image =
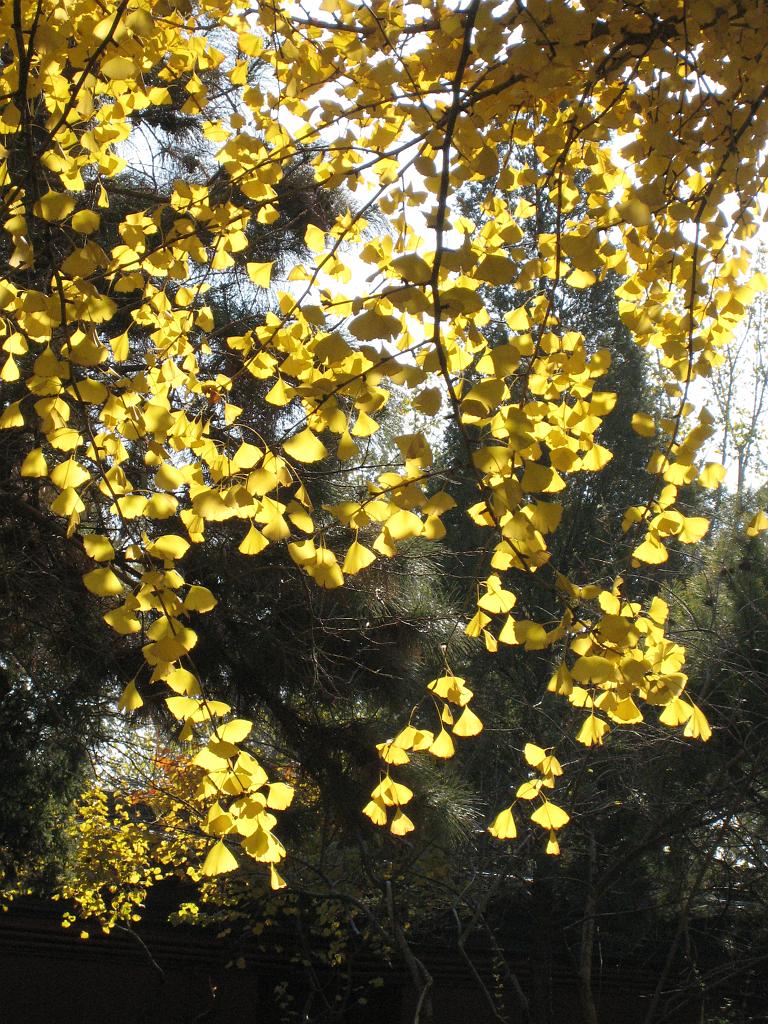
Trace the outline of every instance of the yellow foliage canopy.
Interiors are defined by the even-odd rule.
[[[703,715],[682,701],[684,651],[665,636],[664,616],[625,597],[621,564],[611,585],[547,580],[562,609],[558,621],[514,620],[516,577],[547,572],[547,535],[557,529],[562,509],[555,498],[575,474],[600,472],[613,454],[595,440],[616,396],[597,390],[610,358],[559,326],[560,282],[583,289],[617,271],[621,317],[640,346],[657,351],[672,399],[715,364],[751,297],[743,246],[755,231],[756,201],[764,183],[768,62],[761,5],[569,2],[434,4],[419,14],[397,2],[340,0],[330,17],[309,17],[294,0],[273,0],[244,9],[218,0],[41,1],[0,7],[0,30],[12,57],[0,71],[0,221],[6,262],[0,282],[3,410],[0,425],[29,439],[19,472],[46,481],[50,508],[93,561],[83,584],[105,601],[105,620],[120,634],[147,633],[141,681],[184,696],[182,737],[200,737],[190,723],[209,723],[209,740],[195,755],[201,800],[222,799],[227,806],[200,826],[214,838],[200,870],[209,875],[235,867],[234,847],[271,867],[284,855],[266,805],[280,811],[290,799],[244,749],[248,730],[208,697],[191,660],[194,615],[215,612],[216,595],[183,579],[189,545],[206,543],[206,524],[241,519],[243,557],[282,544],[315,585],[333,589],[415,537],[440,540],[452,496],[427,488],[432,452],[424,434],[404,436],[383,460],[399,469],[369,473],[369,500],[313,510],[303,476],[336,459],[354,460],[376,430],[394,383],[425,416],[447,408],[469,447],[466,475],[478,492],[469,517],[489,531],[492,574],[479,581],[469,635],[551,653],[559,666],[550,688],[590,715],[573,723],[582,744],[601,743],[610,726],[637,722],[648,704],[662,709],[662,720],[704,740],[710,732]],[[646,503],[626,511],[634,564],[664,562],[670,543],[699,541],[707,525],[676,510],[678,488],[694,481],[715,488],[723,472],[699,457],[711,427],[705,415],[684,435],[638,414],[634,428],[660,445],[649,467]],[[130,158],[135,116],[170,104],[172,88],[186,96],[182,110],[200,117],[217,166],[208,180],[174,181],[143,211],[116,217],[115,182]],[[411,793],[388,774],[415,751],[443,759],[481,728],[468,686],[447,668],[414,712],[425,720],[380,747],[383,774],[365,814],[402,836],[414,826],[401,810]],[[355,201],[326,230],[308,225],[303,260],[281,281],[275,263],[246,261],[247,227],[276,221],[276,186],[300,153],[319,187],[346,187]],[[211,279],[240,266],[255,296],[271,289],[263,325],[242,335],[235,324],[217,332],[227,351],[226,370],[207,359],[215,320],[205,298]],[[249,374],[285,413],[283,438],[244,437],[229,391]],[[521,293],[500,346],[489,345],[484,287],[500,283]],[[493,179],[479,226],[457,214],[451,197],[462,183]],[[555,205],[556,230],[534,235],[534,252],[516,246],[535,211],[534,192]],[[547,832],[551,853],[568,814],[536,791],[532,819]],[[542,748],[526,748],[527,763],[551,788],[561,769]],[[209,100],[202,78],[213,69],[228,85],[232,116]],[[128,450],[139,443],[147,453],[142,479],[128,466]],[[517,829],[507,808],[490,830],[509,839]],[[254,58],[266,69],[262,88],[251,84],[247,69]],[[121,704],[128,712],[142,700],[131,682]],[[345,256],[353,250],[366,270],[367,286]],[[389,228],[376,234],[369,213],[385,213]]]

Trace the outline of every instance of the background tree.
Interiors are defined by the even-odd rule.
[[[751,305],[737,343],[723,353],[722,364],[713,371],[710,387],[719,415],[719,457],[723,464],[734,463],[736,492],[740,497],[748,487],[748,481],[755,474],[764,474],[765,468],[761,453],[761,444],[764,438],[766,391],[768,387],[768,368],[766,364],[766,291],[759,291]],[[764,275],[767,255],[762,250],[754,262],[758,274]]]

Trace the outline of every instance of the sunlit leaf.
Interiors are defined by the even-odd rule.
[[[118,701],[118,706],[119,710],[131,712],[143,706],[143,700],[139,694],[134,681],[131,681],[125,688],[121,696]]]
[[[63,220],[74,208],[74,199],[65,193],[49,191],[42,196],[35,204],[34,211],[36,215],[50,222]]]
[[[348,550],[342,568],[343,572],[350,575],[355,574],[367,567],[375,561],[375,554],[355,540]]]
[[[570,816],[560,807],[548,801],[546,801],[531,814],[531,820],[548,830],[556,830],[562,828],[570,820]]]
[[[428,750],[434,757],[445,758],[449,758],[453,756],[455,752],[455,748],[449,732],[442,728]]]
[[[147,545],[147,552],[151,555],[156,558],[167,560],[173,560],[182,558],[189,548],[189,542],[180,536],[169,534],[158,538]]]
[[[283,443],[283,450],[290,456],[301,463],[315,463],[327,457],[327,450],[322,443],[309,429],[305,429]]]
[[[216,729],[216,736],[223,742],[237,744],[247,737],[253,728],[253,723],[243,719],[233,719],[223,724],[219,724]]]
[[[111,561],[115,556],[114,548],[108,538],[102,535],[96,534],[88,534],[83,537],[83,544],[87,554],[96,561]]]
[[[586,746],[602,745],[604,736],[609,730],[608,724],[603,720],[594,715],[590,715],[584,722],[576,738],[578,742]]]
[[[88,590],[97,596],[104,597],[115,595],[122,592],[123,587],[119,579],[111,569],[107,568],[95,569],[84,575],[83,580]]]
[[[209,877],[233,871],[238,868],[238,861],[221,839],[210,850],[207,855],[200,870],[202,874]]]
[[[193,612],[204,613],[211,611],[217,605],[217,600],[208,588],[196,585],[194,585],[189,588],[184,600],[184,610]]]
[[[249,277],[253,283],[260,287],[265,289],[270,287],[272,269],[274,264],[271,261],[266,263],[248,263],[246,267]]]
[[[465,707],[452,729],[453,736],[468,737],[477,735],[483,730],[483,723],[474,713],[469,707]]]
[[[501,840],[508,839],[514,839],[517,835],[517,830],[512,811],[511,807],[504,810],[498,814],[487,831],[496,838]]]

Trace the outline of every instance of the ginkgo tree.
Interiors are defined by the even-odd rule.
[[[414,540],[441,541],[457,479],[475,495],[462,511],[487,534],[487,554],[469,593],[470,615],[454,624],[495,652],[501,644],[552,654],[551,688],[573,707],[573,733],[582,745],[601,745],[612,730],[652,715],[691,738],[709,738],[707,719],[686,690],[685,651],[667,636],[667,603],[633,590],[633,570],[666,562],[670,545],[698,543],[709,524],[678,505],[682,486],[718,487],[724,470],[701,459],[713,418],[688,407],[688,385],[716,365],[761,280],[749,277],[749,252],[766,175],[766,40],[757,5],[666,2],[603,6],[584,0],[414,5],[395,3],[266,3],[245,9],[221,0],[102,3],[42,0],[0,8],[4,45],[0,90],[2,246],[7,258],[2,283],[2,428],[20,436],[19,477],[38,482],[45,507],[84,554],[83,587],[104,602],[103,619],[119,637],[141,638],[141,653],[119,703],[127,713],[138,708],[149,685],[161,694],[196,772],[200,830],[209,837],[202,874],[231,870],[244,855],[269,866],[273,887],[283,884],[276,867],[287,852],[275,833],[288,791],[249,750],[252,721],[234,716],[195,664],[198,616],[216,614],[216,587],[187,581],[185,566],[223,523],[239,527],[237,557],[257,560],[283,547],[311,586],[331,591]],[[585,288],[619,274],[619,313],[638,345],[657,354],[673,413],[658,420],[638,412],[634,430],[659,442],[647,468],[645,497],[622,514],[632,552],[598,580],[555,572],[549,563],[568,479],[600,472],[614,456],[600,434],[617,394],[601,388],[611,356],[561,324],[562,286]],[[482,681],[464,679],[447,662],[378,748],[380,774],[363,812],[399,836],[417,826],[405,810],[414,795],[397,773],[417,753],[444,760],[483,728],[472,701]],[[213,155],[211,171],[178,176],[146,204],[121,215],[113,184],[129,164],[141,116],[179,103],[196,118]],[[291,265],[252,257],[251,238],[278,222],[280,190],[301,165],[318,194],[344,188],[349,199],[332,217],[303,224],[303,255]],[[501,807],[489,831],[509,840],[528,811],[554,853],[569,813],[551,797],[562,774],[555,750],[528,744],[515,806]],[[402,433],[373,467],[365,455],[395,390],[423,417],[449,416],[462,441],[461,458],[447,471],[437,463],[429,430]],[[266,310],[258,323],[238,315],[222,322],[211,297],[235,267],[246,272],[245,300]],[[543,621],[516,615],[518,581],[534,574],[557,610]],[[484,287],[504,284],[520,292],[520,303],[505,315],[504,338],[490,337]],[[491,180],[478,224],[460,212],[454,198],[462,184]],[[350,486],[344,501],[316,503],[312,495],[327,472]],[[523,225],[538,213],[531,193],[545,197],[554,215],[523,245]],[[266,409],[274,429],[265,437],[241,400]]]

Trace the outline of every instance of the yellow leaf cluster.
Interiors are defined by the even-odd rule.
[[[609,22],[594,22],[594,5],[555,0],[546,5],[546,31],[518,5],[467,4],[413,16],[405,33],[398,4],[345,2],[343,19],[315,20],[292,0],[226,10],[215,0],[177,6],[158,18],[146,0],[69,5],[45,1],[0,7],[1,37],[12,41],[0,75],[0,228],[8,258],[0,279],[3,404],[0,426],[29,440],[18,467],[93,562],[83,585],[106,603],[104,619],[121,637],[141,633],[143,666],[120,700],[126,713],[140,706],[144,684],[158,687],[177,703],[182,739],[195,740],[201,799],[227,795],[203,829],[215,840],[204,857],[204,875],[233,869],[236,849],[273,867],[285,854],[271,827],[286,798],[242,744],[250,731],[238,720],[212,725],[223,714],[192,669],[193,616],[214,611],[216,595],[183,579],[183,558],[217,524],[237,519],[242,557],[284,547],[298,570],[324,590],[447,531],[442,517],[456,505],[450,473],[438,473],[428,427],[380,442],[382,412],[396,392],[422,417],[447,410],[468,451],[465,474],[477,497],[463,512],[488,533],[488,564],[481,573],[466,631],[493,652],[501,645],[560,653],[550,689],[587,713],[576,739],[601,744],[611,727],[639,724],[648,705],[694,738],[710,734],[703,714],[686,699],[683,649],[667,637],[659,601],[642,608],[624,593],[619,565],[612,585],[548,578],[549,538],[558,530],[570,481],[601,472],[613,456],[599,433],[617,398],[600,387],[611,356],[560,323],[563,292],[617,278],[620,317],[640,347],[654,353],[678,416],[659,423],[638,411],[632,426],[660,446],[648,465],[648,498],[623,516],[634,569],[665,562],[670,544],[701,541],[709,524],[677,507],[681,487],[722,483],[722,467],[700,463],[712,418],[686,426],[685,393],[694,378],[710,374],[752,298],[744,246],[754,232],[768,126],[764,98],[768,61],[760,5],[613,5]],[[119,214],[118,185],[142,112],[169,106],[172,92],[184,93],[183,113],[200,118],[216,169],[208,180],[176,180],[146,208]],[[447,671],[427,686],[430,729],[409,725],[378,749],[387,768],[364,813],[399,836],[414,827],[402,810],[411,793],[386,773],[416,753],[445,759],[481,728],[466,681]],[[306,225],[295,263],[279,282],[275,262],[249,258],[249,231],[278,222],[278,187],[295,162],[306,163],[319,189],[343,187],[357,198],[331,223]],[[267,307],[258,326],[218,325],[205,292],[229,273]],[[538,786],[533,820],[553,837],[568,815],[542,795],[558,775],[553,755],[525,749]],[[281,436],[262,439],[242,426],[232,391],[246,383],[280,416]],[[518,574],[539,574],[561,609],[545,621],[516,616]],[[349,467],[349,498],[316,510],[309,496],[314,474],[338,471],[338,461]],[[493,181],[477,224],[456,212],[451,193],[463,183]],[[225,77],[236,115],[222,123],[203,81],[208,70]],[[514,309],[491,332],[487,287],[502,286],[517,295]],[[243,57],[262,60],[270,89],[251,87]],[[509,809],[490,828],[502,839],[515,834]],[[364,286],[345,257],[353,248],[369,275]],[[375,205],[390,227],[378,233],[364,213]],[[532,195],[555,210],[549,231]],[[731,230],[723,215],[729,201],[738,210]],[[747,533],[766,529],[760,512]]]

